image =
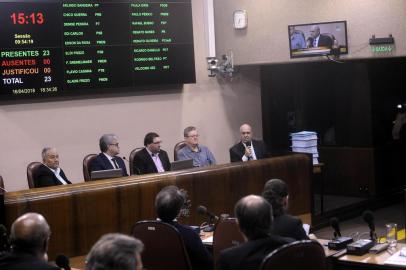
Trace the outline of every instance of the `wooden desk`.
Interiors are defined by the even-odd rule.
[[[368,253],[362,256],[348,255],[344,255],[338,258],[337,259],[334,264],[336,266],[333,268],[342,270],[347,269],[405,269],[405,267],[398,266],[386,265],[383,263],[392,255],[387,250],[378,254],[372,254]],[[400,250],[401,248],[406,247],[406,244],[398,243],[396,249],[396,251]]]
[[[188,191],[189,197],[192,202],[191,214],[189,218],[180,222],[187,224],[200,224],[204,221],[205,217],[197,215],[194,210],[198,204],[204,205],[212,212],[217,214],[226,213],[232,213],[235,203],[242,197],[249,194],[261,194],[263,188],[266,181],[272,178],[279,178],[286,181],[290,189],[290,214],[302,216],[305,223],[311,223],[311,190],[312,168],[311,160],[307,155],[299,154],[285,156],[253,161],[220,165],[166,173],[126,177],[118,179],[94,181],[76,184],[33,189],[6,193],[5,199],[6,225],[9,229],[13,221],[19,216],[27,212],[37,212],[43,214],[50,225],[52,232],[49,249],[49,258],[53,260],[56,254],[64,254],[69,257],[80,256],[88,253],[93,244],[104,234],[114,232],[129,233],[132,227],[137,221],[156,218],[154,206],[154,199],[157,193],[164,187],[168,185],[176,185]]]

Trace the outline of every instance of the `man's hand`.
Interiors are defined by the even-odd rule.
[[[250,158],[252,155],[252,151],[251,146],[247,146],[249,147],[245,147],[245,154],[244,155],[248,158]]]

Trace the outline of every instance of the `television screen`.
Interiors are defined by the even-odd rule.
[[[335,54],[346,54],[348,53],[346,21],[335,21],[333,22],[311,23],[307,24],[291,25],[288,26],[289,34],[290,58],[317,56]]]
[[[0,100],[20,100],[43,97],[53,97],[71,95],[108,93],[137,91],[137,86],[149,85],[195,83],[195,70],[191,0],[150,0],[141,2],[130,0],[115,1],[103,0],[84,1],[78,0],[0,0]]]

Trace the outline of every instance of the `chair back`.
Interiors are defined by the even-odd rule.
[[[3,194],[5,191],[4,186],[4,182],[2,177],[0,174],[0,194]]]
[[[36,162],[36,161],[28,164],[27,169],[27,179],[29,188],[35,188],[34,176],[36,171],[42,163],[40,162]]]
[[[178,159],[177,155],[178,151],[182,149],[182,148],[186,146],[186,142],[185,141],[181,141],[181,142],[176,143],[174,147],[174,161],[177,161]]]
[[[130,154],[129,157],[129,163],[130,171],[130,175],[139,174],[139,172],[135,171],[134,173],[134,160],[135,156],[137,153],[138,152],[144,148],[145,147],[138,147],[134,149],[133,149]]]
[[[85,182],[90,181],[91,181],[90,163],[97,157],[97,154],[89,154],[85,156],[83,160],[83,172],[84,180]]]
[[[282,269],[286,270],[301,269],[326,270],[327,268],[325,253],[323,248],[317,241],[313,240],[303,240],[287,244],[275,250],[265,257],[261,265],[260,270]]]
[[[213,251],[214,261],[217,262],[218,257],[221,251],[225,249],[230,247],[237,246],[245,242],[243,235],[239,229],[238,224],[236,218],[227,218],[219,221],[215,229],[213,237]]]
[[[145,248],[142,254],[142,259],[144,268],[150,270],[172,269],[183,270],[190,270],[192,269],[182,237],[179,232],[174,226],[158,221],[140,221],[135,224],[132,230],[132,235],[141,240],[144,244]]]

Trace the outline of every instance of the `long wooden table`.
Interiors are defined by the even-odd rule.
[[[266,181],[272,178],[279,178],[284,180],[288,183],[290,190],[290,210],[292,214],[302,216],[305,222],[311,223],[311,190],[312,168],[311,160],[307,155],[299,154],[292,155],[248,162],[227,164],[166,173],[127,177],[118,179],[104,180],[61,186],[33,189],[6,193],[5,199],[6,221],[6,226],[10,227],[11,223],[19,216],[27,212],[37,212],[43,214],[50,225],[52,232],[49,250],[50,260],[54,259],[56,254],[64,254],[69,257],[80,256],[88,253],[91,247],[103,234],[114,232],[129,233],[133,224],[137,221],[156,218],[154,207],[154,199],[157,193],[164,187],[168,185],[176,185],[186,190],[192,202],[192,207],[190,217],[182,222],[188,224],[199,224],[204,221],[204,217],[197,215],[194,210],[198,205],[204,205],[215,214],[228,213],[232,214],[235,203],[242,197],[249,194],[260,194]]]

